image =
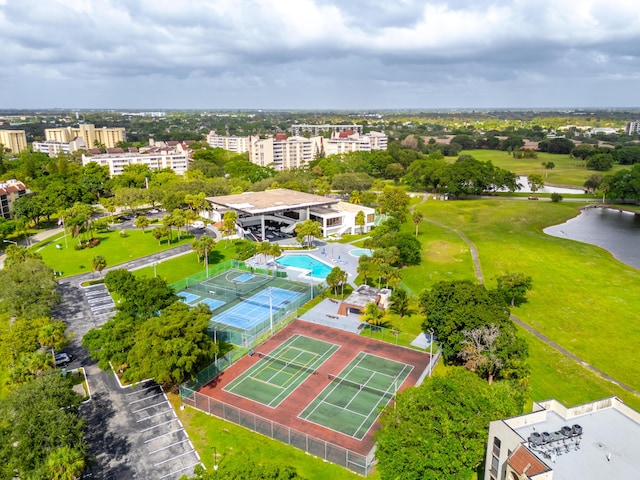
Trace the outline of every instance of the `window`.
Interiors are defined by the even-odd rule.
[[[495,437],[494,436],[493,449],[493,455],[497,456],[498,457],[500,456],[500,452],[501,442],[499,438]]]
[[[496,456],[492,456],[491,468],[490,473],[493,475],[497,475],[498,473],[499,464],[499,460]]]

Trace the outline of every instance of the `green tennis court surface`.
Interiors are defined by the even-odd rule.
[[[225,391],[247,398],[273,408],[277,406],[303,382],[309,377],[339,348],[337,345],[296,334],[267,355],[256,353],[262,357],[261,360],[225,387]]]
[[[331,382],[308,406],[298,417],[303,419],[351,436],[357,439],[362,439],[380,414],[380,408],[388,404],[413,368],[412,366],[363,352],[361,352],[336,376],[330,375]]]

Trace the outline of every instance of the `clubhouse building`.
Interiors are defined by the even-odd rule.
[[[235,211],[238,217],[237,228],[239,235],[257,241],[276,241],[294,237],[296,225],[309,219],[320,223],[324,237],[367,232],[374,226],[375,210],[364,206],[351,204],[337,199],[285,189],[275,189],[258,192],[246,192],[241,194],[212,197],[206,198],[210,205],[210,211],[204,212],[204,216],[215,223],[220,222],[227,211]],[[361,210],[364,215],[364,226],[356,225],[356,217]]]

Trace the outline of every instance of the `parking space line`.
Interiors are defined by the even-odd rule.
[[[192,451],[189,451],[184,453],[173,457],[163,461],[153,465],[156,466],[156,467],[166,463],[174,460],[175,459],[188,455],[192,453]]]
[[[165,402],[161,402],[136,410],[132,411],[132,413],[139,413],[139,412],[165,404]],[[136,403],[143,400],[137,400],[133,402],[130,402],[130,404]],[[147,399],[142,399],[145,400]]]
[[[175,442],[167,446],[149,452],[150,455],[153,454],[157,453],[172,447],[173,446],[179,445],[181,444],[190,441],[187,439],[177,442]]]
[[[154,415],[152,415],[136,421],[136,423],[139,423],[153,418],[159,416],[166,414],[168,412],[173,412],[175,417],[175,413],[172,408],[161,412]]]
[[[127,396],[135,395],[139,393],[141,393],[147,390],[159,388],[159,385],[155,384],[148,387],[142,388],[138,390],[134,391],[130,393],[124,394]]]
[[[141,402],[154,399],[160,396],[160,395],[161,394],[157,393],[150,396],[142,398],[135,400],[129,401],[128,404],[131,405]],[[166,402],[162,402],[154,405],[159,405],[164,403]],[[136,414],[137,411],[132,412]]]
[[[160,477],[159,476],[159,480],[175,475],[186,470],[188,470],[202,463],[198,462],[188,466],[175,471],[171,472]]]
[[[156,440],[172,434],[180,432],[184,432],[184,430],[183,428],[179,428],[181,429],[174,430],[161,435],[156,436],[150,439],[144,441],[145,444],[149,443]]]
[[[175,421],[175,417],[174,419],[164,422],[160,423],[148,428],[141,430],[141,432],[145,432],[153,429],[163,425],[171,423]]]

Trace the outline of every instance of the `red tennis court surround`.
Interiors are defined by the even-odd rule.
[[[374,445],[374,432],[377,428],[377,420],[360,441],[356,438],[302,419],[298,417],[331,382],[329,376],[342,372],[359,354],[364,353],[403,363],[412,367],[410,373],[399,387],[400,391],[409,386],[415,385],[424,375],[431,360],[428,353],[395,345],[301,320],[297,320],[259,347],[259,352],[268,354],[296,334],[334,344],[339,346],[320,367],[317,375],[311,375],[307,378],[275,408],[248,399],[223,390],[226,386],[261,360],[258,355],[246,356],[225,371],[213,381],[203,387],[198,393],[215,399],[237,408],[362,455],[369,455]]]

